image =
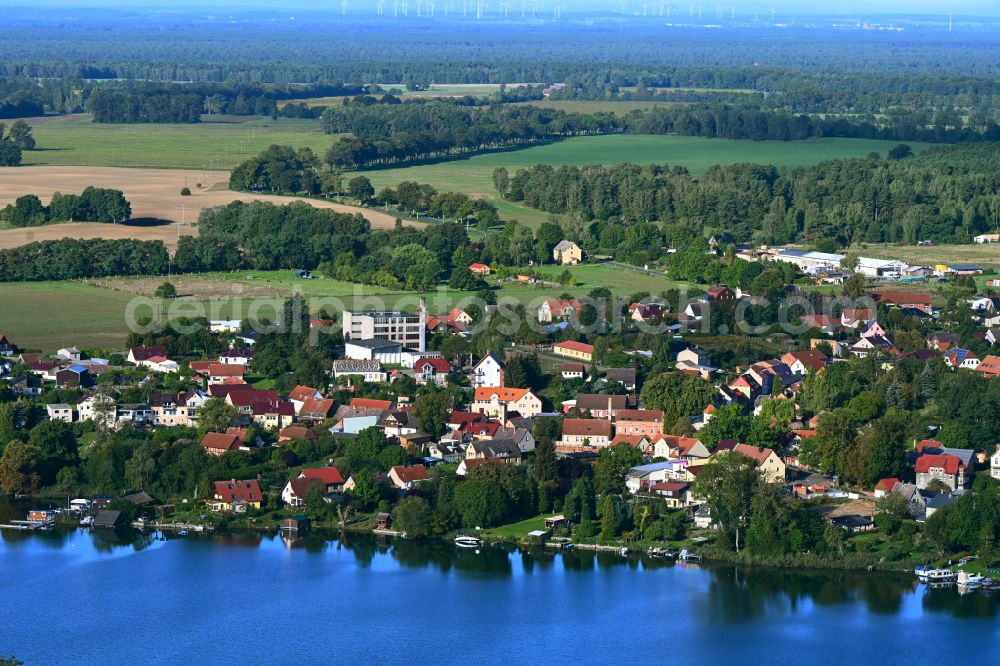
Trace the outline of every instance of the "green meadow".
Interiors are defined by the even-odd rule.
[[[64,346],[116,348],[124,344],[128,331],[126,314],[133,298],[147,294],[149,283],[159,283],[163,278],[115,278],[98,281],[105,287],[75,281],[0,283],[0,331],[22,347],[52,352]],[[179,291],[190,297],[166,303],[166,315],[175,317],[206,316],[211,319],[245,318],[251,313],[270,319],[284,299],[297,292],[312,300],[312,305],[338,311],[342,309],[387,308],[415,311],[423,298],[431,314],[445,312],[471,298],[474,294],[443,288],[422,292],[405,292],[323,278],[304,280],[295,278],[292,271],[243,271],[236,273],[213,273],[184,276],[183,281],[177,280]],[[497,297],[514,299],[529,306],[536,306],[544,299],[567,293],[582,295],[601,285],[624,297],[639,291],[648,291],[655,294],[680,284],[666,279],[598,264],[586,264],[567,268],[577,282],[572,286],[545,286],[506,282],[491,282],[497,289]],[[543,276],[554,278],[562,272],[562,267],[536,267]],[[138,317],[149,313],[147,296],[134,311]]]
[[[204,122],[196,124],[101,124],[92,122],[89,113],[30,122],[38,149],[24,153],[23,165],[177,168],[191,169],[210,168],[227,169],[274,144],[311,148],[323,156],[335,138],[322,133],[317,120],[254,118],[221,118],[233,122]]]
[[[372,170],[365,172],[377,188],[409,180],[430,184],[442,190],[458,190],[473,194],[493,196],[492,172],[499,167],[505,167],[513,173],[519,168],[535,164],[584,166],[593,164],[612,165],[628,161],[642,165],[653,164],[687,167],[694,174],[702,173],[712,166],[747,162],[771,164],[781,167],[794,167],[812,165],[824,160],[863,156],[872,152],[884,153],[898,142],[860,139],[818,139],[803,141],[756,141],[715,139],[684,136],[604,135],[574,138],[518,150],[495,152],[408,167]],[[925,149],[925,145],[911,144],[915,151]]]

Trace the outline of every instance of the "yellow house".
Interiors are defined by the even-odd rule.
[[[733,447],[734,451],[753,459],[757,465],[757,469],[763,476],[765,481],[769,483],[781,483],[785,481],[786,475],[786,464],[771,448],[760,448],[745,444],[738,444]]]
[[[553,249],[553,260],[557,263],[564,265],[575,265],[581,263],[583,259],[583,251],[578,245],[571,241],[565,240],[561,240]]]
[[[553,346],[553,353],[557,355],[589,362],[593,359],[594,347],[591,345],[574,341],[559,342]]]

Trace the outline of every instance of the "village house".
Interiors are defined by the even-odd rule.
[[[536,441],[529,428],[521,427],[501,427],[494,432],[493,438],[499,440],[506,440],[513,441],[522,453],[526,453],[535,449],[536,445]]]
[[[976,369],[976,370],[984,375],[992,377],[1000,376],[1000,356],[994,355],[988,355],[981,360]]]
[[[737,297],[735,292],[731,289],[723,285],[715,285],[706,290],[705,295],[705,300],[709,302],[718,302],[722,303],[735,301]]]
[[[757,447],[745,444],[736,444],[732,450],[754,460],[758,470],[763,476],[765,481],[769,483],[779,483],[784,482],[786,475],[786,464],[772,449]]]
[[[953,370],[963,369],[976,370],[980,364],[980,358],[973,352],[969,350],[960,348],[952,348],[945,352],[944,359],[947,365]]]
[[[308,422],[319,422],[328,418],[333,410],[335,402],[333,399],[323,398],[312,398],[304,402],[298,413],[298,419]],[[288,403],[278,403],[282,405]]]
[[[828,360],[825,354],[819,351],[813,350],[807,351],[799,351],[789,352],[783,355],[780,360],[788,366],[793,375],[803,376],[812,373],[814,374],[825,368]]]
[[[648,492],[652,486],[658,483],[672,481],[682,481],[689,463],[685,461],[675,460],[669,460],[632,467],[627,473],[625,484],[628,491],[633,494],[637,494],[641,492]]]
[[[649,492],[663,499],[669,509],[680,509],[691,505],[693,502],[691,495],[691,483],[682,481],[662,481],[649,484]]]
[[[603,448],[609,446],[613,433],[613,425],[611,421],[602,419],[587,419],[565,418],[563,422],[562,438],[558,442],[558,448]]]
[[[634,391],[636,388],[636,372],[635,368],[607,368],[605,377],[607,381],[617,383],[624,387],[628,391]]]
[[[878,305],[895,307],[901,309],[911,309],[921,311],[929,315],[933,315],[932,299],[930,295],[922,293],[908,292],[877,291],[872,293],[872,295]]]
[[[1000,234],[994,233],[988,233],[984,234],[980,234],[974,237],[973,240],[976,244],[985,244],[997,242],[1000,242]]]
[[[208,399],[208,395],[197,389],[179,394],[170,394],[158,393],[150,394],[148,403],[150,408],[153,424],[165,426],[180,426],[189,427],[197,424],[197,412],[205,403]]]
[[[566,299],[553,299],[546,299],[539,307],[537,311],[537,318],[539,323],[549,323],[559,320],[565,321],[570,319],[575,315],[579,315],[582,311],[582,305],[576,298]]]
[[[990,458],[990,470],[991,476],[995,479],[1000,480],[1000,445],[998,443],[995,451]]]
[[[555,263],[563,265],[575,265],[583,262],[583,250],[575,243],[568,240],[562,240],[553,247],[553,259]]]
[[[69,423],[73,422],[73,407],[67,404],[61,403],[46,404],[47,415],[49,420],[54,420],[63,421]]]
[[[508,412],[516,412],[525,417],[534,417],[542,412],[542,402],[530,389],[501,387],[480,387],[475,390],[474,401],[471,406],[471,411],[488,415],[492,418],[505,419]]]
[[[587,413],[595,419],[606,419],[615,417],[620,410],[624,410],[628,408],[627,396],[623,395],[601,394],[578,394],[573,405],[580,413]]]
[[[300,411],[304,403],[310,400],[322,397],[322,393],[318,390],[312,387],[301,385],[296,385],[290,392],[287,399],[292,403],[296,414]]]
[[[480,360],[472,370],[471,381],[473,388],[488,387],[504,387],[504,372],[505,364],[497,355],[491,352]]]
[[[629,316],[634,322],[641,323],[645,323],[662,317],[665,311],[662,305],[658,303],[633,303],[628,307]]]
[[[874,487],[874,496],[877,498],[882,498],[892,491],[895,486],[900,483],[899,479],[893,477],[879,480]]]
[[[414,368],[416,374],[415,378],[418,384],[423,385],[433,383],[439,386],[446,386],[448,382],[448,375],[451,371],[451,365],[449,361],[442,357],[435,357],[433,358],[422,358],[416,361]]]
[[[552,350],[555,355],[577,359],[581,361],[588,362],[593,361],[594,347],[585,343],[574,341],[565,341],[554,344]]]
[[[317,437],[310,429],[302,426],[297,426],[296,425],[283,427],[279,432],[278,445],[294,441],[305,441],[312,442],[316,441]]]
[[[254,354],[254,350],[250,348],[237,348],[233,347],[219,355],[218,362],[224,364],[241,365],[245,367],[249,367],[252,361]]]
[[[664,427],[663,420],[664,416],[663,411],[659,410],[629,409],[617,410],[615,418],[615,431],[631,435],[637,434],[651,436],[663,434]]]
[[[298,477],[287,481],[281,493],[282,500],[287,506],[296,507],[300,507],[306,505],[306,498],[310,487],[314,486],[323,490],[325,495],[325,485],[320,479],[310,478]]]
[[[427,471],[424,465],[420,464],[409,466],[403,466],[401,465],[392,467],[388,474],[388,478],[395,488],[403,490],[410,490],[421,482],[430,480],[430,476]]]
[[[580,363],[563,363],[561,370],[561,377],[565,380],[576,379],[580,379],[584,378],[585,368],[584,364]]]
[[[213,500],[208,503],[212,511],[227,511],[237,513],[245,513],[248,508],[260,509],[263,498],[257,479],[250,480],[234,480],[213,482]]]
[[[15,349],[13,345],[4,333],[0,333],[0,356],[7,357],[13,356]]]
[[[874,314],[872,310],[868,308],[847,308],[842,311],[841,318],[841,325],[846,328],[854,329],[874,318]]]
[[[492,273],[492,269],[488,265],[481,263],[473,263],[468,266],[470,270],[474,275],[481,276],[488,276]]]
[[[672,459],[703,460],[710,458],[710,453],[707,447],[698,439],[672,435],[662,435],[653,440],[653,456]]]
[[[224,433],[208,432],[204,436],[201,442],[202,448],[210,455],[218,457],[230,451],[245,450],[249,450],[238,435]]]
[[[467,445],[465,453],[465,459],[495,460],[509,464],[520,464],[522,459],[521,451],[514,441],[502,439],[492,439],[488,440],[474,440]]]
[[[236,379],[242,381],[245,373],[245,366],[241,364],[229,363],[223,363],[210,363],[207,374],[207,382],[209,385],[226,383]]]
[[[915,466],[916,476],[916,486],[923,491],[931,482],[936,480],[943,483],[952,490],[965,488],[969,478],[968,472],[970,472],[957,456],[942,454],[928,454],[920,456],[917,460]]]

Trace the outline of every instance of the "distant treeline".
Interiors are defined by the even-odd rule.
[[[539,107],[495,105],[483,108],[469,108],[451,101],[414,100],[403,103],[380,100],[364,104],[353,103],[327,108],[321,119],[325,132],[350,135],[339,138],[325,155],[327,163],[342,168],[368,168],[533,143],[570,136],[621,132],[660,135],[668,134],[735,139],[790,141],[821,137],[841,137],[951,143],[963,141],[1000,141],[1000,126],[991,121],[979,126],[964,124],[960,118],[939,119],[946,124],[926,124],[926,119],[915,113],[878,120],[873,117],[858,119],[799,114],[724,105],[705,105],[635,110],[625,115],[572,113]]]
[[[865,242],[911,242],[927,239],[943,242],[967,242],[977,234],[997,228],[1000,223],[1000,146],[982,143],[932,149],[910,158],[906,146],[892,150],[892,160],[873,155],[866,158],[826,161],[814,166],[789,170],[747,163],[713,168],[696,178],[683,168],[635,165],[572,167],[531,166],[510,175],[500,169],[493,180],[506,198],[541,210],[584,221],[612,221],[615,225],[602,227],[601,238],[580,234],[583,245],[611,249],[631,225],[657,221],[699,237],[706,233],[728,232],[735,239],[770,244],[801,242],[832,247]]]
[[[98,188],[90,186],[84,189],[81,195],[54,193],[48,207],[44,206],[39,198],[32,194],[23,195],[17,198],[14,203],[0,210],[0,219],[16,227],[38,226],[50,223],[73,221],[81,221],[107,223],[119,223],[127,221],[131,216],[131,208],[122,191],[108,188]]]
[[[341,138],[331,147],[326,156],[327,162],[338,167],[353,168],[398,164],[410,161],[532,143],[544,140],[568,136],[614,132],[621,124],[612,114],[579,114],[528,106],[510,106],[468,107],[449,101],[420,101],[398,104],[356,104],[326,108],[321,121],[326,132],[332,134],[352,134]]]
[[[43,281],[126,275],[158,275],[167,272],[168,254],[162,241],[88,239],[84,240],[65,238],[60,240],[34,242],[19,247],[0,250],[0,281]]]

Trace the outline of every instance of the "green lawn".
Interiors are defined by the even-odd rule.
[[[365,172],[377,188],[407,180],[429,183],[442,190],[457,190],[473,194],[494,196],[492,177],[493,169],[503,166],[513,173],[517,168],[535,164],[562,165],[616,164],[621,163],[682,165],[695,173],[701,173],[713,165],[747,162],[766,163],[789,167],[810,165],[829,159],[863,156],[871,152],[885,152],[898,142],[860,139],[821,139],[788,142],[772,141],[760,142],[680,136],[607,135],[575,138],[519,150],[483,154],[431,164]],[[927,146],[919,144],[910,144],[917,152]]]
[[[24,153],[23,165],[31,165],[186,168],[230,168],[246,157],[257,154],[272,144],[291,145],[297,148],[309,147],[322,156],[334,140],[332,136],[323,134],[317,120],[250,118],[241,122],[205,122],[198,124],[103,124],[93,123],[89,114],[47,119],[31,123],[38,150]]]
[[[38,283],[0,283],[0,332],[6,334],[17,346],[53,351],[66,346],[89,347],[118,347],[124,343],[127,332],[125,321],[126,306],[131,295],[71,282],[42,282]]]
[[[482,536],[501,538],[522,538],[532,531],[545,529],[545,519],[559,514],[549,514],[536,516],[516,523],[512,523],[481,531]]]

